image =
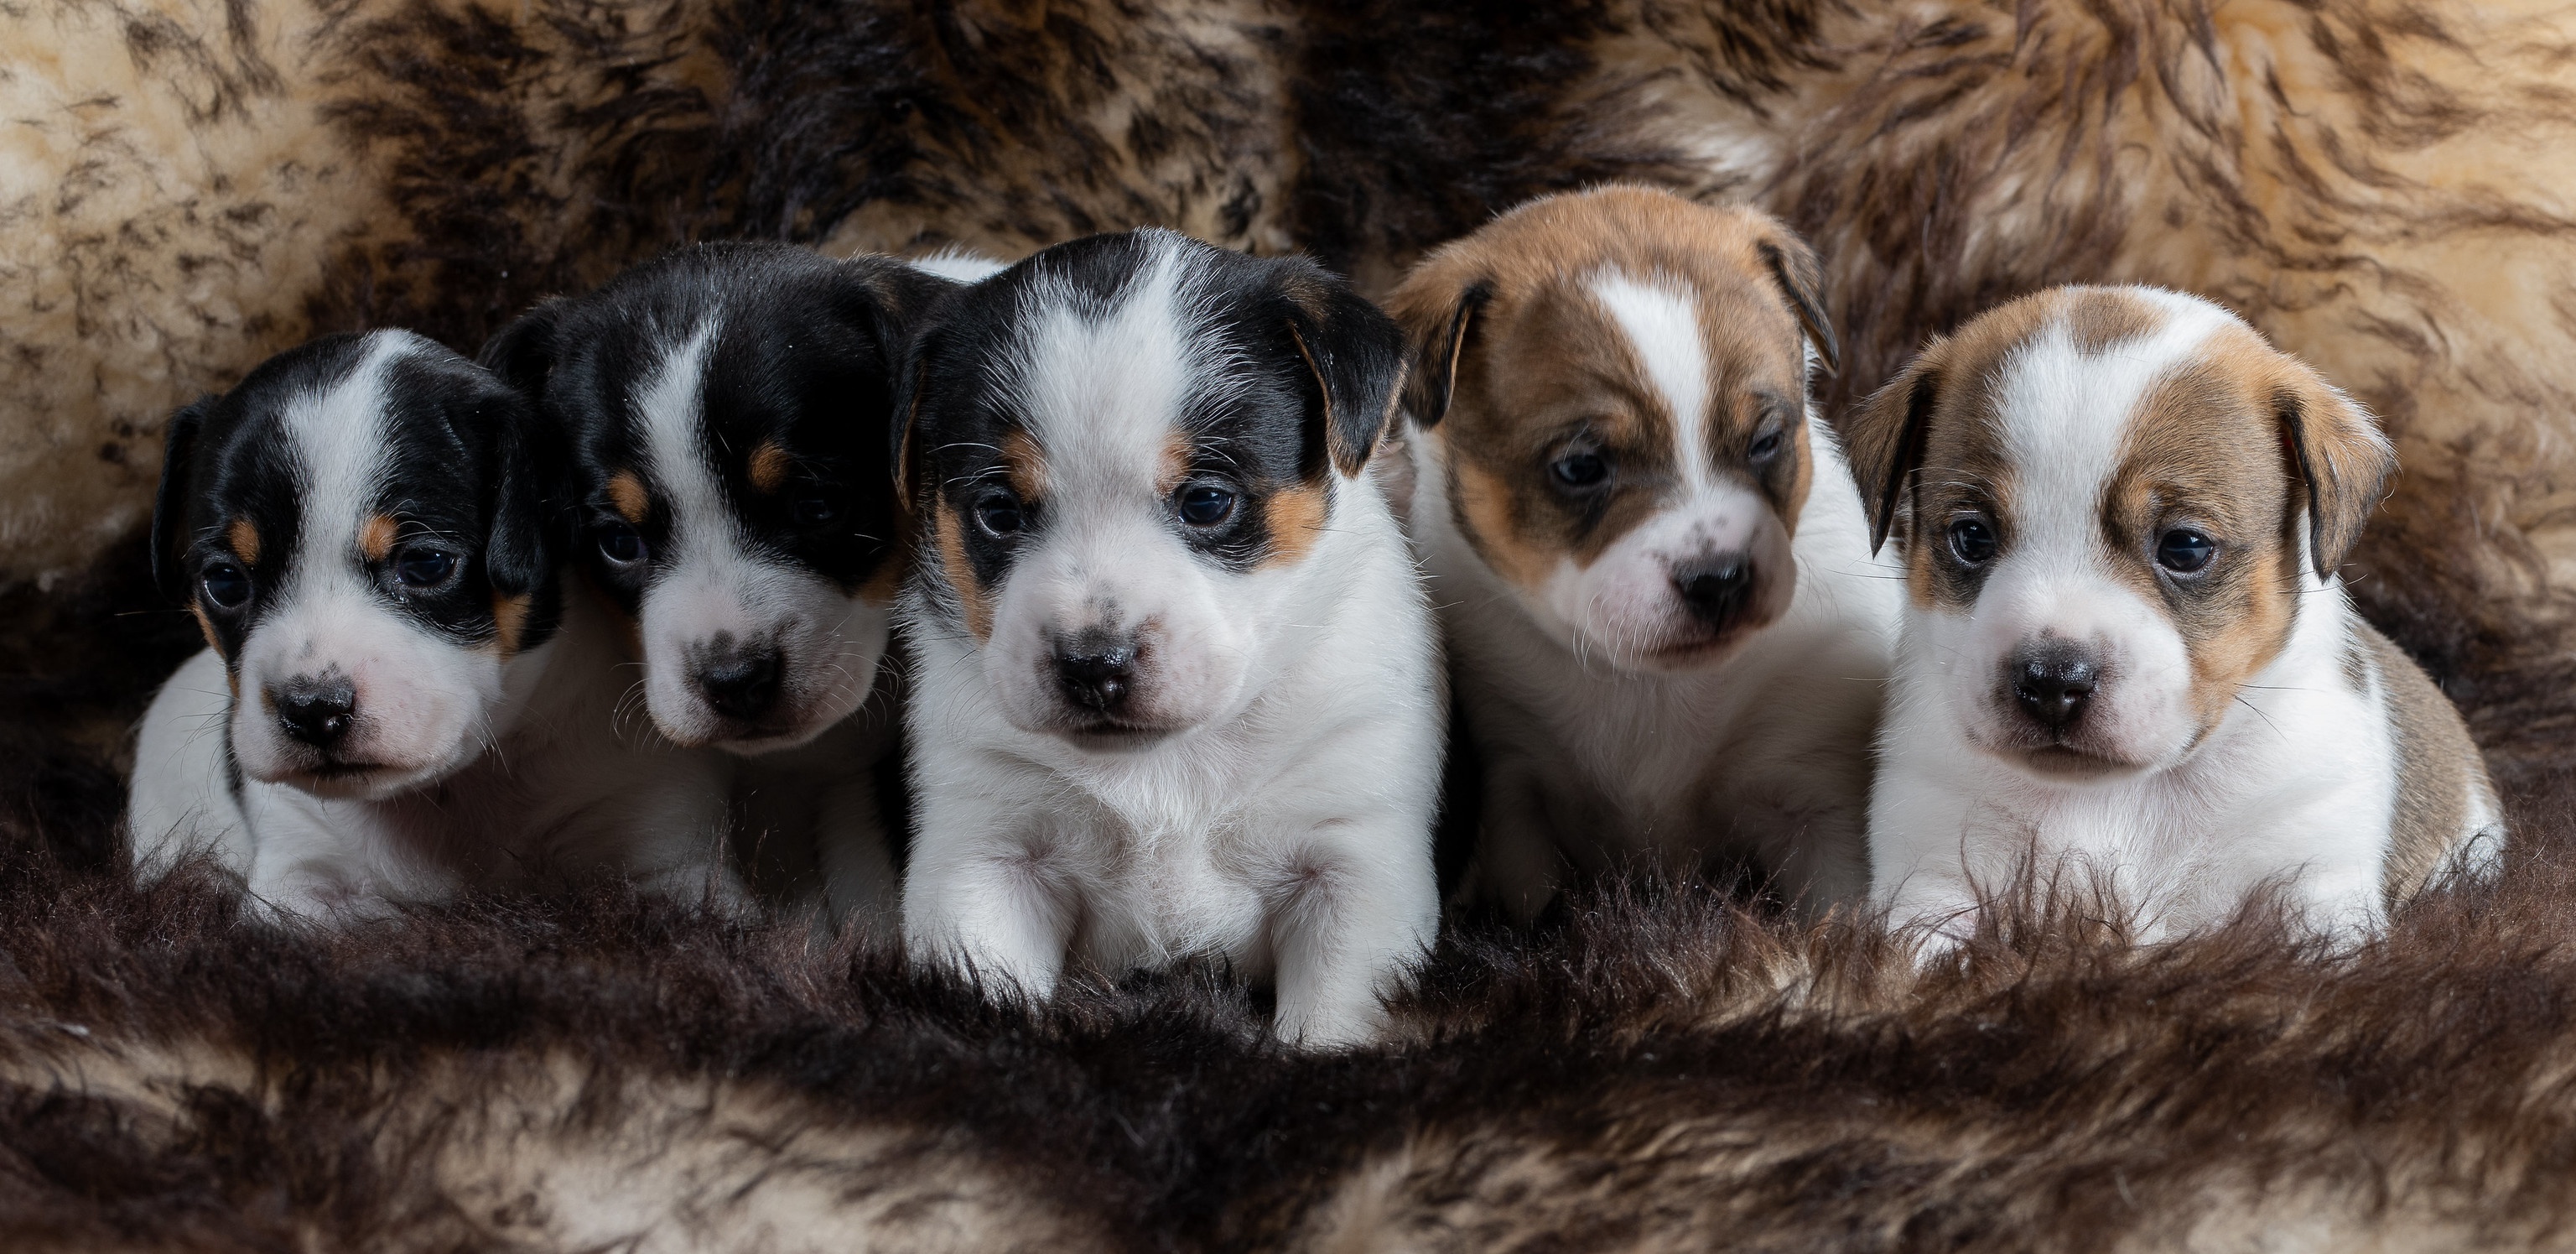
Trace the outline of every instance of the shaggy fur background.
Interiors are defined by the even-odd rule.
[[[881,1249],[2387,1249],[2576,1245],[2576,821],[2576,299],[2576,13],[2540,4],[2434,8],[2383,0],[1494,5],[1270,0],[881,3],[870,0],[41,0],[0,7],[0,810],[0,1248]],[[2166,281],[2224,298],[2387,416],[2406,468],[2350,575],[2367,610],[2461,700],[2514,805],[2516,840],[2501,887],[2423,901],[2363,953],[2306,953],[2262,919],[2156,951],[2131,950],[2080,896],[2057,900],[1919,977],[1860,922],[1800,932],[1702,887],[1608,889],[1536,936],[1453,932],[1387,1050],[1322,1060],[1281,1055],[1219,971],[1080,988],[1040,1020],[1002,1013],[866,955],[612,897],[476,903],[333,941],[239,929],[214,886],[125,887],[114,829],[131,721],[195,634],[146,587],[139,521],[167,408],[316,331],[405,323],[467,348],[525,303],[690,238],[771,235],[843,250],[960,241],[1010,255],[1077,233],[1156,220],[1240,247],[1313,249],[1378,288],[1411,257],[1523,196],[1612,176],[1761,201],[1813,236],[1830,265],[1849,363],[1829,404],[1874,387],[1921,336],[2036,285],[2078,279]]]

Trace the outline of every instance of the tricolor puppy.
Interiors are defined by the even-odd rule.
[[[152,538],[156,576],[198,618],[212,648],[184,666],[158,696],[141,730],[128,827],[147,871],[191,850],[212,849],[272,912],[308,916],[587,874],[625,874],[688,896],[727,890],[721,859],[725,803],[719,762],[620,742],[608,730],[619,689],[610,627],[558,597],[546,499],[551,457],[518,394],[479,367],[404,331],[322,338],[264,363],[231,392],[185,409],[172,419]]]
[[[915,687],[907,709],[918,822],[904,893],[905,935],[916,960],[955,964],[999,992],[1046,996],[1071,955],[1110,972],[1210,953],[1277,987],[1277,1034],[1312,1046],[1359,1043],[1380,1029],[1387,994],[1430,942],[1437,908],[1429,835],[1440,771],[1442,708],[1427,609],[1388,506],[1361,476],[1393,408],[1401,342],[1384,315],[1305,259],[1253,259],[1156,229],[1082,239],[1046,250],[961,294],[915,344],[905,461],[921,548],[903,613]]]
[[[2227,917],[2257,888],[2276,885],[2316,925],[2342,934],[2366,927],[2440,869],[2485,866],[2502,844],[2499,809],[2481,760],[2453,707],[2409,660],[2356,615],[2333,572],[2375,504],[2394,458],[2369,414],[2217,305],[2159,289],[2069,287],[2036,294],[1987,313],[1926,350],[1845,424],[1877,540],[1898,530],[1909,599],[1870,819],[1878,895],[1898,923],[1926,924],[1942,946],[1971,930],[1981,897],[2008,889],[2026,864],[2048,877],[2067,864],[2114,888],[2149,937]]]
[[[1391,303],[1417,352],[1408,405],[1416,424],[1409,524],[1443,616],[1461,707],[1485,780],[1478,851],[1464,889],[1469,900],[1526,920],[1543,909],[1566,878],[1642,862],[1687,875],[1709,860],[1750,861],[1787,896],[1812,910],[1865,893],[1864,823],[1871,742],[1898,611],[1894,574],[1871,563],[1865,520],[1832,432],[1813,416],[1808,385],[1813,365],[1834,363],[1835,341],[1819,305],[1817,263],[1806,246],[1777,222],[1751,209],[1703,207],[1655,190],[1615,187],[1534,201],[1434,253],[1408,276]]]
[[[631,269],[590,294],[540,305],[487,346],[484,359],[533,396],[572,446],[580,549],[591,576],[630,624],[643,712],[670,741],[751,756],[741,782],[751,841],[811,842],[833,916],[891,928],[899,888],[883,834],[869,767],[892,743],[893,716],[875,691],[903,563],[889,457],[893,381],[915,315],[954,283],[882,256],[836,261],[790,245],[727,244],[695,247]]]

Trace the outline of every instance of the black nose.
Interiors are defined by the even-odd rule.
[[[2017,657],[2010,672],[2013,695],[2022,712],[2042,727],[2061,731],[2079,720],[2098,682],[2098,665],[2078,647],[2063,642],[2048,642]]]
[[[1055,662],[1058,679],[1069,701],[1076,705],[1103,715],[1115,714],[1125,703],[1132,688],[1136,656],[1132,645],[1097,637],[1085,637],[1059,646]]]
[[[1721,625],[1742,611],[1752,595],[1754,568],[1752,562],[1740,553],[1704,559],[1675,569],[1672,579],[1676,592],[1695,617],[1712,626]]]
[[[291,738],[326,751],[345,738],[353,722],[356,700],[353,684],[345,678],[328,677],[318,680],[298,679],[270,692],[283,732]]]
[[[699,659],[693,678],[711,709],[726,718],[751,721],[768,712],[777,702],[781,661],[779,650],[770,646],[735,647],[729,641],[722,640]]]

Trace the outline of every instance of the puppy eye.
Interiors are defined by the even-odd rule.
[[[1008,493],[997,492],[982,497],[974,504],[972,512],[981,528],[994,538],[1006,538],[1022,530],[1026,522],[1023,506],[1016,497]]]
[[[596,541],[600,554],[609,562],[622,566],[642,561],[647,553],[647,547],[641,535],[631,526],[622,522],[611,522],[601,527]]]
[[[1768,461],[1779,451],[1783,441],[1783,432],[1774,430],[1758,438],[1749,448],[1749,460],[1758,463]]]
[[[790,508],[792,520],[800,527],[817,527],[830,523],[837,517],[838,511],[830,500],[818,494],[799,495],[791,503]]]
[[[2178,528],[2167,532],[2160,538],[2156,553],[2157,562],[2170,571],[2180,574],[2195,573],[2207,567],[2213,558],[2217,547],[2216,543],[2204,534],[2188,529]]]
[[[1579,488],[1596,485],[1606,478],[1609,472],[1609,465],[1603,457],[1591,452],[1574,452],[1561,457],[1551,464],[1550,470],[1556,480],[1565,486]]]
[[[1195,527],[1213,527],[1226,521],[1234,511],[1237,499],[1236,494],[1224,488],[1211,485],[1194,485],[1183,490],[1179,495],[1178,512],[1183,521]]]
[[[205,597],[216,606],[227,609],[239,607],[251,594],[252,586],[249,576],[239,567],[229,562],[219,562],[207,568],[201,576],[201,584]]]
[[[1947,537],[1952,554],[1963,564],[1972,566],[1981,564],[1993,557],[1997,547],[1997,541],[1990,527],[1983,521],[1976,519],[1960,519],[1949,526]]]
[[[436,549],[419,548],[406,551],[397,557],[394,568],[397,579],[406,586],[416,588],[434,587],[446,581],[456,568],[457,562],[452,554]]]

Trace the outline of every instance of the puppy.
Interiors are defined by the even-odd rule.
[[[915,315],[955,284],[931,270],[972,277],[996,268],[978,258],[944,254],[913,267],[881,256],[838,261],[786,244],[701,245],[631,269],[589,295],[542,304],[486,346],[485,361],[528,393],[572,447],[579,552],[592,579],[627,622],[644,711],[661,734],[681,746],[713,746],[748,758],[739,781],[750,841],[809,843],[832,919],[892,929],[899,890],[869,770],[893,742],[892,688],[871,705],[903,565],[890,466],[893,379]],[[793,874],[804,849],[772,850]]]
[[[256,903],[277,914],[372,913],[393,902],[441,899],[465,888],[504,888],[558,875],[628,873],[669,892],[722,892],[723,777],[716,761],[623,743],[609,733],[611,708],[625,683],[610,664],[612,627],[558,594],[547,516],[548,458],[519,396],[484,370],[410,333],[388,331],[318,340],[266,362],[229,393],[184,409],[172,419],[152,536],[155,577],[196,615],[211,648],[182,667],[157,697],[142,726],[128,822],[139,864],[148,871],[201,848],[245,878]]]
[[[1642,861],[1687,875],[1712,855],[1752,860],[1790,898],[1812,909],[1865,893],[1864,825],[1871,741],[1897,615],[1894,576],[1871,563],[1865,521],[1832,432],[1815,419],[1807,390],[1812,366],[1835,361],[1813,254],[1779,223],[1751,209],[1702,207],[1656,190],[1616,187],[1534,201],[1436,252],[1408,275],[1391,303],[1415,350],[1410,528],[1440,607],[1465,724],[1483,769],[1481,837],[1463,889],[1467,900],[1527,921],[1547,905],[1566,876]]]
[[[1872,544],[1898,530],[1909,596],[1870,820],[1879,896],[1897,922],[1927,924],[1940,946],[1971,930],[1981,894],[2006,888],[2024,864],[2048,874],[2070,856],[2111,885],[2149,938],[2229,916],[2254,888],[2275,885],[2318,926],[2344,933],[2366,927],[2443,866],[2490,866],[2504,836],[2495,792],[2455,710],[2410,661],[2356,615],[2334,573],[2378,499],[2394,457],[2369,414],[2219,306],[2152,287],[2067,287],[2008,303],[1936,342],[1847,420],[1853,463],[1873,512]]]
[[[1382,313],[1304,259],[1253,259],[1155,229],[1056,245],[957,296],[914,346],[904,465],[921,546],[902,614],[916,688],[907,708],[918,823],[903,899],[910,952],[1043,998],[1072,953],[1112,972],[1194,953],[1221,955],[1250,977],[1275,979],[1279,1036],[1318,1047],[1367,1041],[1383,1024],[1381,1001],[1430,942],[1437,914],[1429,834],[1439,779],[1443,718],[1428,613],[1387,504],[1361,477],[1394,407],[1401,339]]]

